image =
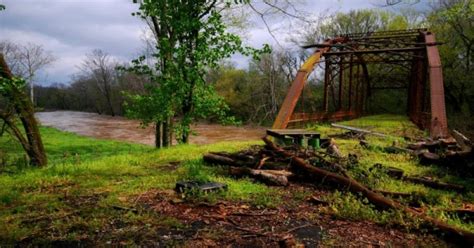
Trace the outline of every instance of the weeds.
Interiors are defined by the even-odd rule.
[[[406,199],[397,199],[405,204],[426,209],[429,215],[433,217],[439,217],[449,223],[466,230],[474,231],[472,224],[458,219],[449,215],[441,215],[440,209],[453,209],[458,208],[464,203],[474,203],[474,180],[458,176],[447,168],[434,165],[420,165],[418,159],[408,154],[401,153],[395,154],[385,152],[385,148],[395,144],[402,147],[408,143],[402,137],[416,138],[417,137],[426,136],[426,133],[418,129],[405,116],[377,115],[344,122],[341,124],[372,130],[394,136],[384,138],[367,135],[365,138],[370,145],[368,149],[360,146],[358,140],[350,139],[337,139],[336,143],[344,155],[353,154],[358,158],[358,164],[350,164],[347,168],[350,175],[370,188],[394,192],[411,193],[411,197]],[[357,197],[335,195],[334,199],[340,197],[344,200],[336,199],[333,207],[337,210],[336,214],[343,218],[357,218],[366,219],[380,223],[384,223],[387,218],[383,213],[372,212],[370,206],[366,206],[362,200]],[[384,167],[391,167],[402,169],[407,176],[426,176],[435,177],[442,181],[463,185],[467,188],[467,192],[460,194],[448,191],[432,189],[421,185],[406,182],[388,177],[383,168],[374,168],[374,164],[380,164]],[[332,134],[342,134],[345,130],[335,129],[327,125],[314,127],[325,136]],[[407,222],[409,218],[400,219],[397,215],[390,216],[400,224]]]
[[[152,189],[161,189],[172,190],[179,179],[186,179],[202,181],[214,181],[226,183],[229,187],[228,191],[196,196],[195,200],[213,202],[221,200],[240,201],[261,206],[275,206],[276,202],[274,190],[246,179],[237,180],[222,176],[224,172],[221,168],[208,167],[203,164],[202,155],[210,151],[235,151],[243,149],[259,142],[225,142],[206,146],[184,145],[158,150],[151,147],[112,141],[97,140],[43,127],[41,129],[50,164],[44,168],[35,168],[23,167],[18,164],[7,166],[9,173],[0,173],[0,243],[6,243],[26,239],[32,239],[44,244],[44,230],[50,230],[48,240],[80,240],[86,237],[101,235],[118,235],[116,234],[99,234],[104,231],[108,233],[112,230],[124,230],[133,233],[145,224],[153,228],[179,228],[183,225],[176,220],[165,216],[156,216],[147,211],[135,213],[114,210],[112,206],[132,206],[130,200]],[[23,153],[20,147],[10,145],[10,140],[4,135],[0,140],[0,148],[3,157],[8,157],[8,161],[22,159]],[[179,162],[179,166],[172,170],[161,169],[171,162]],[[43,221],[22,222],[24,219],[47,218]]]

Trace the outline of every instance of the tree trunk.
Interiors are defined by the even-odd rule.
[[[186,144],[189,142],[189,134],[186,130],[185,132],[183,132],[182,137],[182,141],[185,145]]]
[[[38,166],[45,166],[47,163],[47,159],[46,155],[39,130],[34,114],[34,110],[32,105],[27,104],[24,109],[17,109],[17,111],[21,111],[20,114],[20,119],[24,128],[28,141],[30,149],[27,152],[30,159],[30,164]]]
[[[170,117],[169,120],[169,137],[168,135],[169,139],[169,145],[172,146],[173,144],[173,131],[174,133],[173,126],[173,117]]]
[[[109,92],[107,89],[106,93],[106,97],[107,103],[111,116],[115,116],[115,114],[111,100],[111,97]]]
[[[13,107],[21,122],[25,132],[26,140],[22,133],[14,132],[16,137],[22,144],[22,146],[28,155],[30,160],[30,164],[37,166],[45,166],[47,163],[47,159],[46,155],[40,134],[37,122],[34,115],[34,109],[33,104],[26,93],[21,89],[16,87],[12,87],[11,91],[7,93],[6,98],[12,103]],[[9,79],[13,78],[11,73],[6,63],[2,54],[0,54],[0,76]],[[15,130],[15,123],[13,122],[6,122],[11,129]],[[6,116],[7,119],[10,116]]]
[[[161,144],[161,129],[162,123],[160,122],[156,122],[155,125],[155,146],[156,148],[160,148],[162,147]]]
[[[169,147],[170,145],[169,135],[170,131],[169,124],[169,120],[163,122],[163,126],[162,141],[163,147]]]

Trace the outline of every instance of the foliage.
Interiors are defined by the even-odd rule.
[[[436,35],[436,39],[446,43],[439,47],[443,68],[443,73],[445,88],[445,93],[449,124],[454,127],[461,130],[470,136],[474,137],[473,129],[474,123],[468,121],[471,117],[474,110],[474,86],[472,83],[474,79],[474,66],[472,62],[474,58],[474,5],[473,1],[460,0],[456,1],[440,1],[435,7],[428,17],[428,21],[430,28]]]
[[[10,71],[16,76],[23,78],[28,82],[29,86],[31,101],[35,104],[34,91],[34,83],[37,77],[37,73],[55,61],[56,59],[51,52],[44,50],[43,46],[32,43],[20,44],[6,40],[2,40],[0,43],[0,53],[2,53],[9,66]]]
[[[222,98],[215,94],[213,87],[205,82],[204,77],[208,69],[217,67],[219,62],[237,52],[255,57],[262,52],[269,49],[258,50],[244,46],[239,36],[227,32],[221,14],[217,9],[216,2],[200,1],[157,1],[143,1],[140,5],[140,11],[135,14],[150,22],[155,35],[156,43],[156,52],[152,55],[156,62],[153,68],[143,63],[146,57],[143,56],[133,61],[129,70],[140,75],[146,75],[149,79],[146,94],[129,95],[128,110],[130,116],[141,119],[144,124],[167,121],[170,117],[181,116],[181,120],[175,129],[183,136],[178,137],[179,142],[187,142],[190,131],[189,126],[195,119],[216,115],[219,119],[223,119],[227,108]],[[232,3],[226,1],[225,8],[231,7]]]
[[[154,49],[155,56],[138,58],[132,65],[135,73],[122,73],[113,87],[113,104],[119,115],[125,114],[121,106],[125,99],[118,93],[125,90],[130,117],[140,119],[145,123],[153,123],[171,116],[180,117],[183,125],[176,125],[179,134],[189,133],[187,124],[199,118],[205,118],[212,121],[229,119],[221,116],[234,115],[239,120],[265,125],[271,124],[296,72],[309,51],[273,49],[272,54],[266,54],[258,61],[251,61],[247,69],[239,68],[216,60],[221,66],[204,66],[199,70],[184,70],[173,75],[181,79],[172,82],[163,76],[161,66],[163,62],[159,59],[166,52]],[[390,30],[425,27],[434,32],[438,41],[445,43],[439,47],[442,62],[449,127],[459,129],[470,137],[474,137],[474,123],[470,121],[474,107],[473,66],[473,8],[472,1],[464,0],[433,2],[434,8],[424,15],[413,9],[405,9],[395,12],[374,9],[332,13],[322,17],[311,25],[305,24],[292,35],[292,41],[299,45],[305,45],[317,42],[336,33]],[[386,113],[405,114],[407,103],[406,90],[409,71],[401,66],[372,65],[367,66],[372,88],[383,88],[387,86],[398,88],[391,90],[372,90],[367,103],[367,113],[374,114]],[[38,89],[38,102],[42,107],[91,111],[110,114],[106,107],[106,102],[88,79],[77,78],[71,87],[58,86]],[[320,111],[323,92],[321,83],[323,76],[318,68],[311,76],[296,110]],[[199,72],[199,77],[193,91],[200,94],[193,94],[192,102],[194,114],[188,114],[185,119],[182,107],[189,84],[178,91],[173,89],[184,82],[184,75]],[[178,48],[175,48],[176,54],[172,56],[172,67],[177,71],[178,55]],[[335,110],[338,104],[334,101],[329,104],[329,110]],[[147,61],[156,61],[156,64],[145,66]],[[203,17],[203,23],[208,23],[209,15]],[[160,81],[166,80],[167,84],[162,86]],[[151,16],[147,16],[145,20],[150,21]]]
[[[8,79],[4,77],[0,77],[0,94],[2,95],[6,95],[11,94],[12,91],[21,91],[25,88],[26,84],[25,80],[21,78],[15,77],[11,79]]]

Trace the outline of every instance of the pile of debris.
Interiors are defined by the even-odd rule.
[[[434,164],[448,167],[461,173],[465,176],[474,176],[474,156],[473,143],[463,134],[456,130],[452,130],[452,136],[447,138],[437,138],[439,139],[425,138],[416,140],[416,142],[410,143],[405,147],[400,147],[395,141],[392,146],[386,147],[377,147],[369,143],[365,138],[366,135],[372,135],[384,138],[389,137],[389,135],[364,129],[336,124],[331,124],[332,127],[350,130],[343,135],[348,138],[356,138],[360,140],[360,145],[365,148],[370,149],[376,149],[381,150],[387,153],[408,153],[419,158],[421,164]],[[411,140],[411,138],[405,137],[406,140]]]
[[[441,231],[446,235],[454,238],[470,246],[474,245],[474,233],[468,232],[449,225],[438,220],[434,219],[415,209],[404,205],[388,197],[384,196],[383,192],[370,189],[359,182],[350,177],[345,169],[345,164],[352,163],[355,158],[351,156],[342,157],[336,145],[332,140],[328,142],[326,151],[307,149],[302,149],[297,146],[279,147],[265,137],[264,140],[266,146],[255,146],[250,149],[234,153],[209,153],[203,156],[204,161],[211,165],[221,165],[228,166],[229,170],[229,174],[239,177],[245,176],[253,178],[269,185],[287,186],[290,181],[297,183],[304,181],[314,183],[318,185],[325,184],[328,186],[349,191],[366,198],[373,205],[377,208],[383,210],[394,210],[403,211],[419,219],[426,224],[431,227],[433,231]]]
[[[429,139],[421,140],[417,142],[409,144],[407,148],[410,152],[416,155],[420,158],[420,162],[423,163],[445,165],[453,167],[466,166],[470,169],[474,168],[472,142],[465,136],[454,129],[451,136],[453,137],[437,139]],[[457,168],[460,169],[467,169],[465,168]]]

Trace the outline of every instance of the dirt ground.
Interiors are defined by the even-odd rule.
[[[233,202],[218,202],[210,204],[200,202],[196,203],[181,200],[171,191],[151,191],[141,196],[138,202],[143,208],[157,212],[161,215],[174,217],[184,224],[184,228],[161,229],[160,233],[159,244],[165,246],[175,245],[187,247],[449,247],[450,245],[432,235],[425,235],[418,233],[410,233],[395,227],[382,226],[366,221],[349,221],[336,219],[320,210],[326,206],[313,203],[307,199],[295,200],[293,196],[295,192],[308,191],[314,192],[313,195],[321,195],[328,192],[309,186],[293,185],[285,189],[285,203],[273,209],[259,208]],[[145,243],[142,245],[158,245],[153,241],[149,241],[153,243]]]
[[[104,115],[100,115],[93,113],[70,111],[53,111],[51,112],[38,112],[36,115],[42,125],[52,127],[86,136],[103,139],[108,139],[138,143],[149,145],[154,145],[154,130],[152,126],[145,128],[140,127],[140,122],[117,116],[115,117]],[[190,144],[210,144],[222,141],[232,141],[255,140],[260,139],[265,133],[265,129],[260,127],[244,126],[226,126],[215,124],[200,123],[192,126],[192,130],[196,135],[190,136]]]

